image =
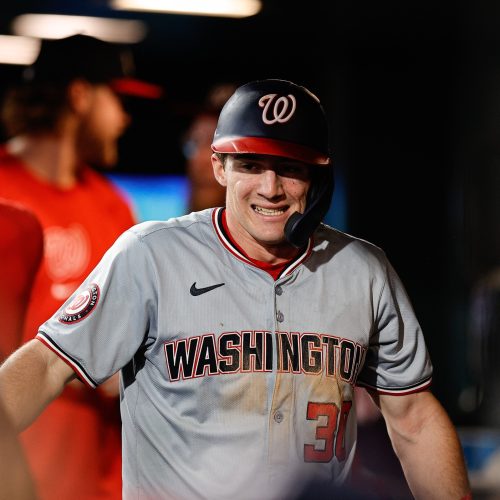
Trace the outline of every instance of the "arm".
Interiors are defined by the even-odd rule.
[[[30,341],[10,356],[0,368],[0,404],[3,404],[10,419],[17,430],[22,430],[30,425],[49,403],[59,395],[67,383],[76,377],[72,369],[57,355],[39,341],[35,339]]]
[[[20,445],[13,428],[5,413],[4,409],[0,405],[0,464],[3,464],[0,468],[0,498],[14,498],[18,500],[35,500],[36,497],[34,485],[30,475],[28,467]]]
[[[371,393],[374,400],[380,408],[385,419],[392,444],[401,464],[410,488],[415,498],[459,500],[469,494],[470,488],[461,447],[454,427],[442,406],[428,390],[402,396],[386,395]]]

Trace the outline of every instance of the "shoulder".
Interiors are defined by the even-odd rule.
[[[197,212],[193,212],[183,216],[168,219],[164,221],[148,221],[140,223],[130,228],[128,232],[135,236],[139,240],[146,243],[158,239],[166,238],[169,240],[175,239],[192,238],[198,235],[203,235],[209,231],[213,232],[212,215],[213,208]]]
[[[41,227],[39,222],[34,213],[19,202],[12,200],[2,198],[0,194],[0,219],[3,223],[12,225],[13,226],[20,226],[20,229],[27,227],[29,231],[36,227]]]
[[[106,207],[113,212],[114,217],[127,228],[136,222],[136,220],[132,212],[131,206],[126,196],[109,178],[90,167],[84,166],[81,174],[81,185],[86,191],[99,200],[100,205]]]
[[[43,252],[43,229],[38,219],[34,214],[15,202],[6,201],[0,198],[0,232],[2,236],[0,240],[0,253],[1,257],[0,266],[2,275],[9,283],[10,292],[14,293],[15,287],[20,286],[33,276],[42,258]],[[5,276],[17,276],[10,282]],[[13,247],[17,251],[12,251]]]
[[[5,144],[0,144],[0,165],[11,163],[14,158],[13,156],[8,153],[7,148]]]
[[[387,260],[385,253],[381,248],[372,243],[339,230],[322,223],[314,233],[314,243],[313,252],[324,253],[329,256],[337,255],[340,258],[347,259],[358,264],[363,263],[367,265],[381,265],[385,267]]]
[[[112,182],[112,180],[102,173],[89,166],[85,165],[80,172],[80,185],[86,189],[96,193],[103,198],[104,201],[116,202],[118,200],[125,204],[125,197],[121,190]]]
[[[17,173],[22,173],[23,171],[21,162],[14,156],[9,153],[4,145],[0,145],[0,178],[2,179],[2,183],[10,181],[17,180]]]
[[[82,183],[92,187],[96,189],[100,189],[107,192],[118,195],[120,193],[118,189],[111,180],[102,173],[95,170],[91,166],[84,165],[80,173],[80,178]]]
[[[137,224],[122,233],[108,252],[110,258],[128,259],[132,262],[139,262],[144,259],[157,263],[154,265],[163,265],[167,262],[181,262],[185,260],[187,255],[194,253],[199,256],[207,254],[206,249],[212,246],[210,232],[214,233],[211,221],[211,209],[201,212],[195,212],[191,214],[162,221],[148,221]]]
[[[43,232],[42,227],[38,219],[33,212],[30,211],[21,204],[14,201],[4,199],[0,197],[0,226],[2,230],[3,242],[8,241],[21,241],[25,242],[27,238],[41,241],[43,237]]]

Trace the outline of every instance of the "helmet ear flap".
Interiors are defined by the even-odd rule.
[[[284,231],[285,237],[290,244],[297,248],[301,248],[305,246],[310,236],[322,220],[330,208],[334,187],[334,176],[333,167],[330,166],[325,168],[317,167],[315,174],[308,196],[306,208],[303,214],[296,212],[290,216],[285,225]]]

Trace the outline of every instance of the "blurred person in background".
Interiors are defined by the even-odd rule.
[[[225,188],[218,183],[214,175],[211,160],[211,146],[220,111],[227,100],[236,89],[236,85],[231,83],[221,83],[213,86],[208,93],[203,106],[199,113],[194,117],[183,139],[183,152],[186,158],[186,171],[189,183],[190,192],[188,206],[188,212],[202,210],[206,208],[222,206],[225,204]]]
[[[130,53],[123,48],[82,34],[63,39],[43,41],[38,60],[24,72],[24,81],[7,92],[2,109],[2,120],[9,140],[0,150],[0,196],[20,203],[35,214],[44,228],[44,256],[34,282],[23,330],[23,342],[33,338],[40,324],[70,296],[119,235],[136,222],[127,203],[109,181],[91,167],[114,167],[118,158],[118,140],[130,122],[122,101],[122,96],[159,97],[159,88],[132,78],[133,64]],[[60,398],[53,402],[43,416],[21,436],[41,499],[109,499],[121,497],[121,446],[117,380],[113,379],[98,391],[91,391],[78,382],[69,385]]]
[[[469,319],[467,343],[468,366],[471,377],[470,384],[464,389],[460,400],[463,408],[470,412],[475,425],[470,431],[463,434],[470,464],[472,486],[486,498],[500,499],[500,371],[498,367],[498,360],[500,353],[500,265],[491,268],[475,282],[471,292],[469,308]]]
[[[41,261],[43,252],[43,230],[38,220],[33,213],[27,210],[20,205],[0,198],[0,272],[0,332],[0,363],[22,343],[22,333],[25,315],[35,275]]]
[[[41,225],[34,214],[17,204],[0,198],[0,275],[0,359],[0,363],[21,344],[23,323],[33,281],[43,253],[43,233]],[[3,407],[0,405],[0,499],[32,500],[36,498],[34,486],[25,457],[13,427]]]
[[[497,364],[500,353],[500,266],[490,270],[475,283],[471,295],[468,334],[468,351],[469,355],[468,362],[473,378],[474,385],[473,392],[477,395],[474,399],[479,424],[500,430],[500,371]]]

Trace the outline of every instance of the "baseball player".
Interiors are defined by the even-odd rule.
[[[381,249],[320,223],[328,208],[334,185],[326,120],[319,100],[306,89],[284,80],[263,80],[240,86],[222,109],[212,147],[214,176],[227,189],[226,208],[208,209],[164,222],[145,222],[124,233],[67,303],[41,327],[36,338],[9,358],[0,371],[0,396],[20,429],[27,426],[68,381],[76,377],[95,388],[121,369],[121,410],[123,425],[123,477],[125,499],[292,498],[309,482],[316,481],[335,487],[348,479],[355,452],[356,426],[353,393],[356,384],[366,386],[381,409],[410,486],[416,498],[468,499],[469,486],[457,434],[443,409],[429,391],[432,370],[422,333],[400,281]]]

